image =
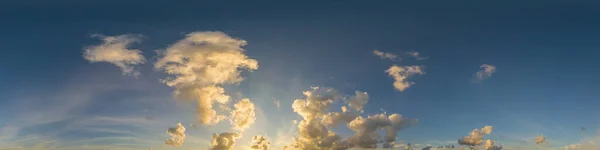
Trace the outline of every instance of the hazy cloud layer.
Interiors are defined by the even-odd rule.
[[[146,61],[143,55],[141,50],[128,48],[131,44],[142,41],[141,40],[139,35],[124,34],[126,35],[111,36],[97,35],[92,35],[92,37],[101,39],[103,43],[99,45],[94,45],[84,48],[83,57],[90,62],[94,63],[99,62],[105,62],[113,64],[120,68],[124,75],[138,76],[140,73],[134,69],[134,65],[142,64]]]
[[[393,85],[395,89],[402,92],[403,91],[411,86],[414,82],[407,81],[407,78],[414,75],[420,75],[424,74],[422,67],[418,66],[400,66],[394,65],[385,71],[394,79],[394,81]]]
[[[155,68],[163,70],[171,76],[162,81],[168,85],[175,88],[175,97],[186,100],[197,101],[197,115],[198,121],[202,124],[212,125],[217,123],[224,119],[225,115],[219,115],[213,108],[213,104],[219,103],[224,104],[229,101],[230,96],[227,95],[221,85],[226,84],[233,84],[241,82],[244,79],[239,75],[243,69],[250,70],[256,70],[258,67],[258,62],[245,55],[242,46],[246,46],[246,41],[233,38],[221,32],[194,32],[187,35],[187,37],[179,41],[168,47],[165,51],[161,52],[161,56],[154,65]]]

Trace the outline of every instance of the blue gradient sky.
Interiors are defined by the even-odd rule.
[[[245,135],[264,134],[283,143],[290,139],[291,119],[301,119],[291,109],[291,103],[311,86],[331,87],[351,95],[356,90],[369,92],[370,100],[365,109],[366,114],[380,113],[384,110],[420,120],[420,125],[400,131],[399,139],[408,142],[424,144],[438,144],[453,141],[468,134],[472,129],[490,125],[494,126],[494,132],[488,137],[506,145],[518,145],[519,141],[530,141],[537,135],[543,134],[550,138],[552,147],[561,147],[597,137],[596,130],[600,124],[599,75],[600,3],[591,1],[568,2],[564,1],[524,2],[391,2],[342,1],[289,3],[265,2],[174,2],[158,0],[121,2],[113,1],[78,2],[69,0],[60,0],[52,3],[43,1],[1,2],[0,16],[4,21],[0,26],[0,51],[0,144],[12,148],[22,146],[26,148],[41,145],[66,149],[93,149],[98,147],[76,147],[83,145],[114,145],[130,148],[158,147],[167,136],[164,130],[177,122],[194,123],[193,109],[172,99],[170,94],[172,89],[157,81],[165,75],[153,70],[151,64],[156,58],[155,50],[163,49],[193,31],[222,31],[231,36],[247,40],[246,54],[260,62],[259,70],[243,74],[246,80],[238,86],[228,87],[228,91],[238,92],[255,101],[259,108],[257,123]],[[98,33],[108,35],[132,33],[145,35],[144,42],[132,46],[143,51],[149,63],[141,66],[141,78],[122,76],[117,67],[104,63],[89,64],[82,56],[82,47],[100,42],[89,35]],[[393,64],[425,66],[425,75],[410,78],[415,84],[403,92],[395,91],[392,85],[393,80],[384,71]],[[188,130],[189,139],[184,147],[205,148],[212,133],[229,130],[223,125]],[[405,59],[395,62],[382,60],[372,54],[374,49],[400,54],[415,50],[430,59],[424,60]],[[497,66],[497,72],[490,78],[478,83],[471,82],[481,63]],[[272,99],[281,100],[281,109],[275,108]],[[248,143],[250,136],[245,136],[239,144]],[[352,134],[341,128],[340,135]],[[581,132],[579,127],[586,127],[589,131]],[[143,119],[152,115],[152,120]]]

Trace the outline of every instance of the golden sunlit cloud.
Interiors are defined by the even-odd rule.
[[[231,116],[230,121],[234,128],[239,130],[243,130],[254,124],[255,120],[256,120],[254,104],[248,99],[243,99],[234,105],[235,109],[231,112]]]
[[[424,74],[424,73],[421,66],[400,66],[394,65],[385,71],[394,79],[394,81],[393,85],[395,89],[401,92],[410,87],[414,82],[407,81],[407,78],[414,75],[420,75]]]
[[[484,141],[483,139],[484,135],[491,134],[492,130],[492,126],[486,126],[481,129],[482,130],[476,129],[474,129],[469,135],[462,138],[458,140],[458,143],[462,145],[467,145],[472,146],[477,145],[481,145]]]
[[[254,136],[252,140],[252,144],[251,149],[260,150],[269,150],[270,144],[270,143],[265,137],[261,136]]]
[[[489,139],[487,140],[486,141],[484,145],[484,150],[501,150],[502,148],[502,146],[496,146],[494,142],[495,141],[493,141]]]
[[[186,136],[185,133],[186,129],[181,123],[177,123],[176,127],[170,128],[167,131],[167,133],[172,137],[168,139],[165,142],[166,145],[177,147],[182,145],[184,142]]]
[[[210,150],[233,150],[235,145],[235,140],[236,140],[242,137],[240,133],[222,133],[220,134],[213,134]]]
[[[247,42],[243,40],[233,38],[221,32],[194,32],[187,35],[187,37],[175,43],[162,52],[161,56],[154,65],[155,68],[163,70],[168,74],[173,75],[163,80],[167,85],[175,88],[175,98],[193,101],[197,101],[197,116],[199,123],[207,125],[214,125],[227,117],[217,113],[213,108],[213,104],[224,104],[228,102],[230,98],[225,92],[221,85],[226,84],[233,84],[241,82],[243,79],[240,75],[242,69],[255,70],[258,68],[258,62],[245,55],[242,46],[245,46]]]
[[[546,137],[542,135],[539,135],[541,136],[537,136],[535,139],[535,143],[537,144],[540,144],[547,143]]]
[[[111,36],[97,35],[92,35],[92,37],[98,38],[102,39],[103,43],[99,45],[89,46],[84,48],[84,52],[83,57],[90,62],[94,63],[97,62],[105,62],[113,64],[119,67],[124,75],[139,76],[140,73],[134,69],[133,65],[143,64],[146,61],[143,55],[141,50],[135,49],[127,49],[130,45],[136,42],[140,42],[141,40],[139,35],[124,34],[126,35]]]

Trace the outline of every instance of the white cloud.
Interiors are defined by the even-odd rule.
[[[168,128],[167,133],[172,137],[168,139],[165,142],[166,145],[177,147],[181,146],[184,142],[186,136],[185,134],[186,128],[180,123],[178,123],[177,122],[176,127],[170,128]]]
[[[407,81],[407,78],[414,75],[421,75],[425,73],[422,71],[422,67],[418,66],[401,66],[393,65],[387,70],[386,71],[389,75],[390,76],[395,80],[393,84],[396,90],[401,91],[401,92],[410,87],[414,82]]]
[[[240,75],[242,69],[251,70],[256,70],[258,67],[258,62],[244,54],[242,46],[246,46],[246,41],[233,38],[221,32],[194,32],[187,35],[187,37],[177,42],[166,49],[158,60],[154,65],[155,68],[164,70],[168,74],[173,75],[162,81],[168,85],[175,88],[175,96],[180,99],[195,101],[197,102],[197,114],[200,124],[213,125],[226,118],[222,115],[217,114],[212,105],[216,103],[224,104],[229,101],[230,96],[225,93],[221,85],[226,84],[233,84],[241,82],[243,79]]]
[[[397,55],[392,53],[379,51],[380,50],[374,50],[373,53],[375,55],[382,59],[394,60],[398,60],[399,59]]]
[[[492,65],[487,64],[483,64],[479,67],[482,69],[475,73],[475,78],[477,81],[481,81],[485,79],[489,78],[493,75],[492,74],[496,72],[496,67]]]
[[[234,105],[234,109],[231,113],[231,117],[230,119],[231,123],[236,129],[243,130],[255,123],[256,118],[254,104],[248,99],[243,99]]]
[[[103,43],[99,45],[89,46],[84,48],[84,52],[83,57],[87,60],[93,63],[98,62],[107,62],[118,66],[125,75],[139,76],[140,73],[134,69],[134,65],[144,64],[146,60],[142,54],[142,51],[135,49],[127,49],[133,43],[141,41],[140,36],[136,35],[127,34],[123,35],[113,36],[95,35],[92,36],[103,39]]]
[[[407,52],[406,55],[410,56],[416,59],[417,60],[424,60],[429,58],[426,57],[420,56],[422,55],[418,52],[413,51],[411,52]]]

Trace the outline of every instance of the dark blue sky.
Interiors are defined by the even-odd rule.
[[[82,58],[82,47],[98,43],[90,34],[116,35],[129,33],[145,35],[144,42],[133,46],[142,50],[150,63],[157,59],[154,51],[163,49],[192,31],[220,31],[248,41],[247,55],[259,61],[260,69],[247,75],[247,81],[240,84],[240,91],[250,97],[274,97],[282,100],[282,107],[286,107],[306,89],[312,85],[332,87],[349,94],[356,90],[369,92],[371,100],[365,109],[368,114],[378,113],[381,109],[421,120],[420,125],[405,131],[407,141],[453,140],[467,134],[472,129],[492,124],[501,135],[526,137],[544,134],[567,143],[576,142],[582,138],[568,133],[576,133],[581,125],[595,130],[600,122],[599,97],[600,69],[600,1],[504,1],[500,2],[480,1],[338,1],[318,2],[299,1],[295,3],[243,1],[208,2],[195,1],[177,2],[164,0],[123,2],[110,0],[90,2],[60,0],[51,2],[39,1],[1,2],[0,47],[0,103],[10,104],[19,91],[44,91],[65,85],[74,75],[93,66]],[[403,92],[395,91],[392,86],[393,81],[384,71],[393,64],[425,66],[425,75],[410,78],[415,84]],[[400,54],[410,51],[417,51],[430,59],[419,61],[407,58],[398,62],[381,60],[371,54],[374,49]],[[492,64],[498,68],[491,78],[479,83],[470,82],[481,64]],[[116,68],[107,64],[94,64],[106,71],[119,72]],[[141,71],[153,74],[150,65],[146,65]],[[255,85],[265,89],[254,90]],[[292,111],[280,113],[294,115]],[[153,78],[147,81],[158,81]]]

